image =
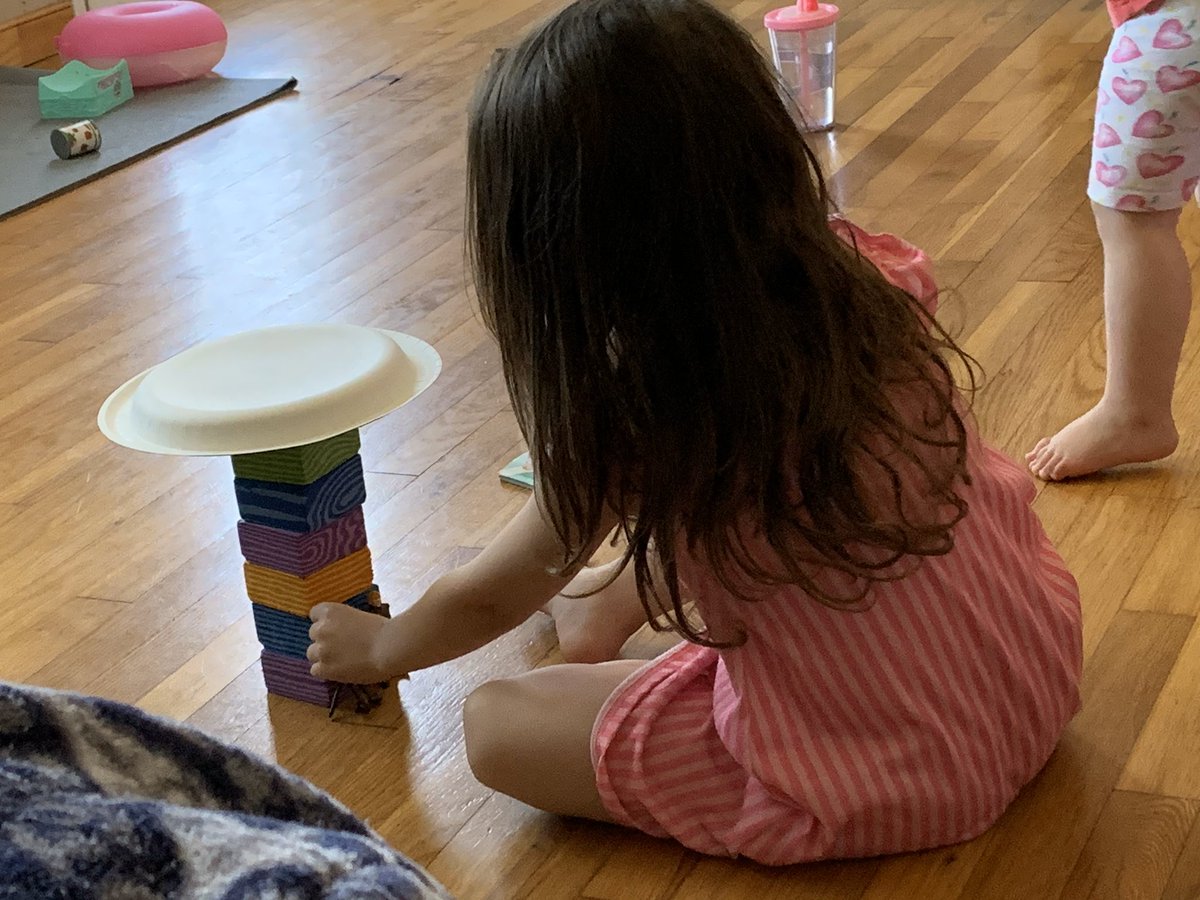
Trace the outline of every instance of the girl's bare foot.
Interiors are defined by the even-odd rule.
[[[554,618],[561,655],[568,663],[593,663],[617,659],[623,645],[630,636],[646,623],[646,617],[636,590],[632,566],[628,566],[609,584],[616,569],[614,563],[603,566],[584,569],[571,583],[565,591],[544,606],[542,610]],[[597,593],[590,593],[598,588],[603,588]]]
[[[1137,419],[1110,410],[1102,403],[1069,424],[1052,437],[1043,439],[1025,456],[1033,475],[1047,481],[1057,481],[1087,475],[1122,464],[1154,461],[1169,456],[1178,446],[1178,434],[1170,416],[1160,420]]]
[[[603,594],[580,598],[559,596],[550,601],[543,609],[554,619],[560,651],[564,661],[570,663],[593,663],[615,660],[629,635],[612,628]]]
[[[1107,370],[1103,398],[1096,406],[1049,438],[1042,439],[1026,457],[1033,475],[1051,482],[1087,475],[1121,464],[1155,461],[1173,453],[1179,440],[1170,411],[1179,358],[1191,307],[1190,269],[1176,231],[1179,209],[1134,213],[1092,204],[1104,248],[1105,286],[1105,319]]]

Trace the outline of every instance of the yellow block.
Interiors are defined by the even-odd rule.
[[[244,570],[248,596],[253,602],[304,617],[308,616],[313,606],[325,602],[343,602],[369,589],[373,582],[373,570],[369,548],[364,548],[321,569],[306,578],[246,562]]]

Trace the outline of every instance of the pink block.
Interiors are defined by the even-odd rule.
[[[284,656],[264,650],[261,658],[264,677],[268,692],[284,697],[325,707],[330,705],[334,684],[314,678],[309,671],[310,665],[308,661]]]
[[[300,533],[242,521],[238,523],[239,540],[244,558],[249,562],[305,578],[330,564],[367,546],[367,538],[361,505],[321,528],[310,533]]]

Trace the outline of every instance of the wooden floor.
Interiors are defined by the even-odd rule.
[[[524,498],[498,482],[496,470],[521,449],[492,347],[464,294],[461,236],[465,105],[472,80],[491,52],[557,4],[552,0],[215,0],[233,34],[226,75],[297,75],[300,91],[0,226],[0,678],[103,694],[190,722],[276,759],[336,794],[461,896],[667,900],[726,898],[966,899],[1200,897],[1200,579],[1193,554],[1200,531],[1200,341],[1187,343],[1177,403],[1184,444],[1169,465],[1040,492],[1036,507],[1081,581],[1085,609],[1086,703],[1047,769],[991,832],[973,843],[923,855],[776,871],[695,857],[668,843],[537,814],[478,786],[462,754],[459,702],[475,684],[554,659],[553,630],[540,618],[465,660],[414,676],[397,702],[369,721],[329,723],[318,709],[265,696],[241,573],[229,462],[154,458],[108,446],[93,423],[100,401],[123,379],[201,339],[262,324],[330,319],[407,330],[437,344],[445,374],[419,401],[365,431],[370,534],[386,599],[401,606],[438,574],[472,556]],[[1092,401],[1102,381],[1101,259],[1084,192],[1094,86],[1110,29],[1100,0],[842,0],[839,132],[819,142],[845,207],[865,225],[901,232],[933,252],[949,295],[941,316],[989,372],[978,407],[986,435],[1014,455]],[[725,4],[756,31],[768,3]],[[1190,211],[1183,229],[1191,260],[1200,259],[1200,222]]]

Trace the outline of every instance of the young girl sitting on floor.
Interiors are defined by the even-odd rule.
[[[475,561],[441,579],[390,623],[342,605],[314,610],[313,673],[336,681],[373,682],[458,658],[512,629],[551,601],[567,658],[608,659],[646,618],[666,615],[686,641],[649,663],[623,660],[553,666],[482,686],[464,708],[467,758],[483,783],[547,811],[621,823],[710,854],[741,855],[769,864],[906,851],[966,840],[987,829],[1046,761],[1079,703],[1080,617],[1076,586],[1033,514],[1029,477],[977,437],[943,355],[960,353],[929,315],[936,296],[925,255],[894,237],[868,235],[840,219],[829,225],[826,188],[763,59],[745,32],[700,0],[578,0],[493,62],[474,101],[469,134],[470,245],[483,314],[500,343],[512,404],[533,455],[539,492]],[[615,527],[629,547],[614,569],[585,569],[585,562]]]

